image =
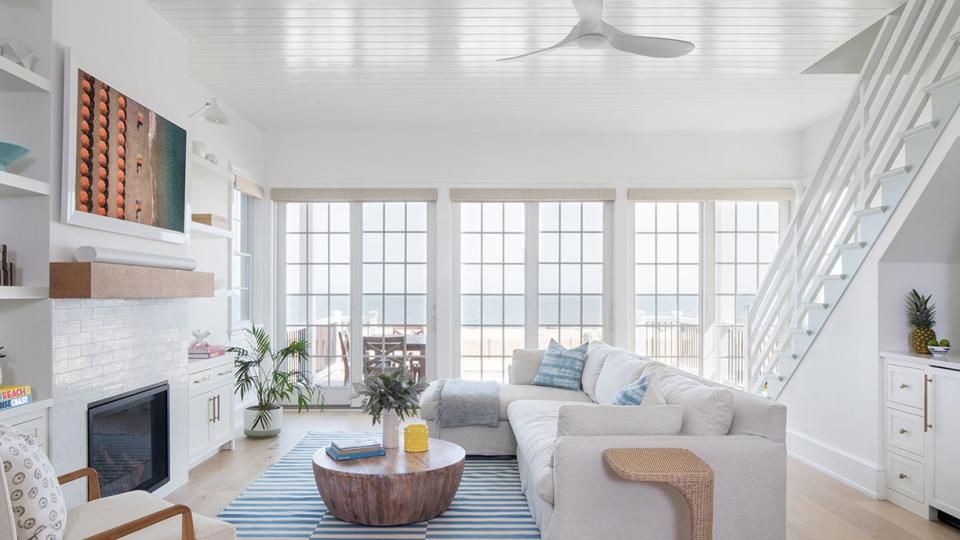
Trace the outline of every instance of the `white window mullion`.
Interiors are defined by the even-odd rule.
[[[539,207],[537,203],[527,202],[525,206],[525,256],[524,263],[525,285],[524,289],[525,299],[525,346],[529,349],[538,349],[539,312]]]
[[[350,204],[350,317],[349,336],[351,336],[350,357],[350,380],[347,384],[363,381],[363,311],[362,294],[363,266],[362,262],[363,254],[363,228],[362,203],[355,202]]]

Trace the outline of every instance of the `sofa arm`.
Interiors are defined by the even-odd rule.
[[[695,453],[714,470],[714,539],[719,540],[782,540],[785,536],[786,504],[786,453],[784,444],[759,437],[741,436],[694,437],[688,436],[564,436],[557,439],[554,456],[554,511],[545,536],[545,540],[568,540],[584,538],[624,539],[636,538],[641,530],[646,540],[672,540],[689,536],[689,515],[686,502],[676,490],[663,484],[627,481],[617,476],[604,463],[602,452],[609,448],[686,448]]]

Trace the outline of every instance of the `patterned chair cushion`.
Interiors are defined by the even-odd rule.
[[[538,372],[531,384],[541,386],[547,386],[580,391],[582,375],[589,343],[584,344],[574,349],[567,349],[552,339],[545,352]]]
[[[61,540],[64,534],[67,512],[62,491],[50,462],[36,441],[31,437],[20,433],[7,424],[0,424],[0,461],[3,467],[3,480],[6,484],[16,522],[18,540]]]

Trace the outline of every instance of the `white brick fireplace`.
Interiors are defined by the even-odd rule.
[[[187,437],[188,428],[187,350],[190,342],[188,300],[53,300],[53,395],[56,402],[52,412],[51,441],[53,462],[57,471],[68,471],[87,466],[87,405],[92,402],[165,381],[170,384],[170,481],[156,492],[162,495],[182,485],[187,479],[188,444]],[[74,504],[83,500],[84,492],[78,485],[67,493],[68,503]]]

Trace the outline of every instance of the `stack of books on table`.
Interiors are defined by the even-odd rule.
[[[326,449],[327,454],[333,459],[339,461],[373,457],[384,456],[386,453],[379,440],[373,439],[367,440],[349,441],[345,440],[333,441]]]
[[[32,391],[31,386],[0,386],[0,410],[12,408],[28,404],[32,402]]]
[[[225,347],[221,345],[205,345],[203,346],[191,346],[189,349],[189,359],[193,360],[198,359],[206,359],[213,358],[225,355]]]

